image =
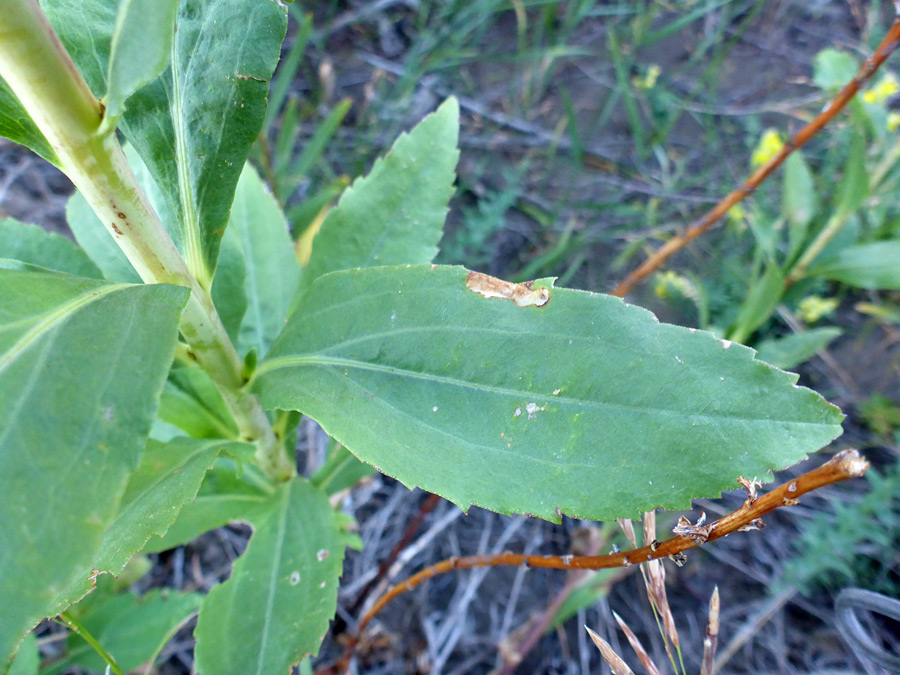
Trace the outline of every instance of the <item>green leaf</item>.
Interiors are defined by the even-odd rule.
[[[850,82],[854,78],[858,68],[858,62],[856,58],[845,52],[829,48],[818,53],[815,59],[813,80],[815,85],[827,93],[834,93]]]
[[[175,368],[171,372],[160,402],[159,418],[181,429],[194,438],[236,439],[239,434],[239,429],[231,416],[221,395],[215,384],[207,373],[199,367]]]
[[[59,166],[59,161],[49,143],[38,128],[4,79],[0,77],[0,136],[7,138],[30,149],[52,164]]]
[[[719,340],[708,333],[658,323],[651,313],[610,296],[554,288],[546,305],[519,307],[509,299],[483,296],[466,285],[485,290],[486,284],[461,268],[425,265],[351,270],[326,275],[314,283],[256,373],[254,386],[265,407],[294,409],[308,414],[358,457],[409,486],[418,485],[464,507],[472,503],[504,513],[519,512],[557,521],[562,513],[593,520],[633,517],[651,508],[686,508],[691,498],[716,495],[732,487],[737,476],[763,476],[771,469],[791,465],[840,434],[841,413],[815,393],[795,386],[796,377],[754,360],[752,349]],[[523,302],[532,291],[516,286]]]
[[[900,241],[892,240],[857,245],[841,250],[835,255],[827,259],[824,263],[809,270],[808,275],[821,277],[834,281],[838,281],[855,287],[875,290],[880,289],[891,290],[900,289]]]
[[[337,206],[330,211],[313,242],[312,253],[301,282],[304,289],[318,277],[332,271],[361,267],[407,263],[427,263],[435,257],[447,210],[447,204],[452,193],[458,154],[457,148],[459,106],[452,97],[410,132],[400,136],[386,157],[376,161],[368,176],[356,180],[344,193]]]
[[[308,176],[315,163],[319,161],[327,146],[333,137],[353,103],[350,99],[345,99],[338,103],[322,122],[318,124],[311,138],[305,143],[302,151],[289,171],[283,170],[285,177],[285,184],[281,186],[280,194],[286,197],[291,195],[302,179]]]
[[[310,478],[310,482],[327,494],[331,495],[356,485],[359,481],[373,473],[373,468],[359,460],[343,446],[332,439],[326,461],[322,465]]]
[[[183,507],[178,517],[161,539],[152,538],[142,550],[146,553],[153,553],[170,549],[187,543],[206,532],[231,522],[241,520],[266,500],[272,489],[266,478],[251,465],[244,465],[239,478],[234,460],[221,456],[213,468],[207,473],[196,497]]]
[[[833,340],[843,333],[840,329],[832,327],[824,327],[809,330],[762,342],[757,345],[757,359],[783,369],[791,369],[806,361],[823,349]]]
[[[255,530],[244,554],[235,562],[230,579],[212,589],[202,607],[195,632],[197,643],[195,651],[198,673],[283,674],[307,655],[317,653],[321,640],[336,609],[338,579],[341,573],[344,548],[336,517],[325,495],[301,478],[295,478],[279,488],[260,508],[247,518]]]
[[[106,531],[98,554],[86,570],[84,577],[71,586],[58,600],[56,609],[60,612],[90,591],[97,573],[119,574],[134,554],[141,550],[151,537],[164,535],[178,515],[185,503],[195,497],[206,473],[212,466],[219,453],[224,451],[247,460],[253,457],[254,448],[246,444],[221,441],[180,438],[166,443],[149,440],[141,463],[131,478],[115,519]]]
[[[277,63],[287,24],[286,8],[270,0],[248,3],[242,0],[183,0],[179,5],[172,64],[162,76],[132,95],[119,127],[140,154],[164,194],[169,208],[177,214],[189,265],[202,284],[210,285],[236,185],[252,144],[264,123],[269,80]],[[105,92],[111,38],[115,24],[116,0],[44,0],[42,7],[95,94]]]
[[[130,593],[117,594],[100,598],[94,603],[91,596],[75,608],[84,611],[80,621],[83,626],[116,661],[124,672],[135,672],[142,665],[153,660],[202,602],[203,596],[197,593],[180,593],[167,589],[154,589],[140,596]],[[69,649],[64,659],[53,663],[52,667],[44,671],[44,675],[53,675],[73,666],[104,673],[106,664],[96,652],[77,635],[71,634],[68,640]]]
[[[68,239],[60,235],[49,232],[35,225],[27,225],[12,219],[0,219],[0,249],[4,258],[13,259],[52,270],[90,278],[102,278],[101,272],[81,249]]]
[[[785,279],[781,270],[776,264],[770,264],[763,275],[751,287],[745,300],[740,309],[732,334],[735,340],[742,341],[768,320],[781,300],[785,290]]]
[[[40,664],[40,654],[34,634],[30,633],[21,644],[10,669],[6,675],[38,675]]]
[[[800,151],[796,151],[785,160],[782,206],[789,227],[789,260],[793,259],[799,251],[807,236],[809,224],[817,212],[818,203],[813,176],[808,165]]]
[[[108,525],[113,521],[131,472],[137,467],[174,351],[179,319],[189,290],[166,285],[140,286],[116,285],[54,273],[34,273],[0,270],[0,495],[0,531],[4,532],[0,555],[0,604],[4,615],[0,627],[0,667],[5,667],[12,652],[28,630],[53,611],[56,596],[90,568]]]
[[[107,80],[108,88],[104,101],[106,107],[103,125],[106,131],[112,131],[118,119],[124,112],[126,100],[139,89],[157,78],[165,70],[170,58],[175,30],[175,18],[179,0],[123,0],[119,5],[115,29],[112,38]]]
[[[868,195],[869,191],[869,179],[865,164],[866,149],[864,136],[860,133],[854,133],[850,146],[850,153],[841,182],[836,209],[837,213],[849,214],[855,212],[862,204]]]
[[[229,227],[223,239],[218,262],[211,290],[211,297],[228,335],[233,344],[237,344],[241,327],[249,305],[246,288],[246,267],[240,243]]]
[[[264,355],[274,339],[281,331],[299,283],[300,272],[284,217],[277,203],[254,169],[247,163],[238,185],[226,237],[234,242],[245,267],[244,293],[248,304],[240,329],[238,345],[242,353],[254,348],[259,355]]]

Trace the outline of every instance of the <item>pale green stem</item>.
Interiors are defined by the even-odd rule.
[[[84,627],[81,623],[76,620],[69,612],[64,612],[59,617],[60,621],[67,627],[78,635],[102,658],[114,675],[125,675],[114,658]]]
[[[787,280],[787,284],[793,284],[803,278],[808,268],[832,239],[837,235],[853,212],[839,211],[832,215],[826,225],[795,264]],[[874,194],[890,170],[900,158],[900,139],[886,153],[881,161],[870,174],[869,189],[869,195]]]
[[[257,444],[257,459],[262,469],[272,478],[280,481],[293,475],[295,469],[275,437],[271,425],[255,397],[244,391],[242,364],[220,320],[208,293],[196,281],[138,184],[114,133],[103,135],[97,133],[102,120],[102,110],[47,21],[36,0],[5,0],[0,17],[0,73],[54,149],[63,171],[68,175],[146,283],[165,283],[190,287],[191,294],[179,327],[190,348],[190,354],[213,378],[237,423],[243,440]]]
[[[788,285],[795,283],[805,276],[807,269],[845,224],[852,212],[842,210],[834,213],[823,228],[795,264],[786,281]]]

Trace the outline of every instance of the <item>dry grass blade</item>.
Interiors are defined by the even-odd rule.
[[[720,606],[718,586],[715,586],[709,605],[709,619],[704,642],[704,649],[701,675],[713,675],[714,671],[714,661],[717,644],[719,628],[719,614]]]
[[[650,675],[660,675],[661,672],[631,629],[617,613],[613,612],[614,617],[632,647],[635,651],[641,663]]]
[[[627,665],[615,652],[609,644],[596,633],[586,626],[585,627],[591,639],[600,651],[603,657],[611,668],[613,675],[634,675],[633,671]]]

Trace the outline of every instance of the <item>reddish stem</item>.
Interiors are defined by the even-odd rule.
[[[541,556],[510,553],[477,555],[447,559],[422,570],[405,581],[390,588],[361,619],[357,628],[357,637],[351,640],[344,655],[334,668],[318,672],[341,672],[347,668],[353,650],[371,620],[394,598],[415,588],[426,580],[453,570],[507,565],[575,570],[588,569],[592,570],[625,567],[655,559],[669,557],[682,565],[684,551],[718,539],[736,531],[759,529],[763,526],[760,518],[780,507],[795,505],[799,497],[814,490],[849,478],[862,476],[870,464],[855,450],[846,450],[837,454],[826,463],[774,489],[764,496],[757,498],[755,484],[742,478],[738,480],[748,491],[748,498],[741,507],[720,519],[704,526],[691,526],[683,519],[675,529],[679,534],[663,542],[655,541],[641,548],[602,556]]]

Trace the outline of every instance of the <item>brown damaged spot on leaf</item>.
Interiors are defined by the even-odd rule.
[[[542,307],[550,301],[550,289],[544,287],[532,288],[534,281],[516,284],[487,275],[472,271],[468,275],[466,282],[467,289],[480,294],[486,298],[496,298],[512,300],[519,307]]]

